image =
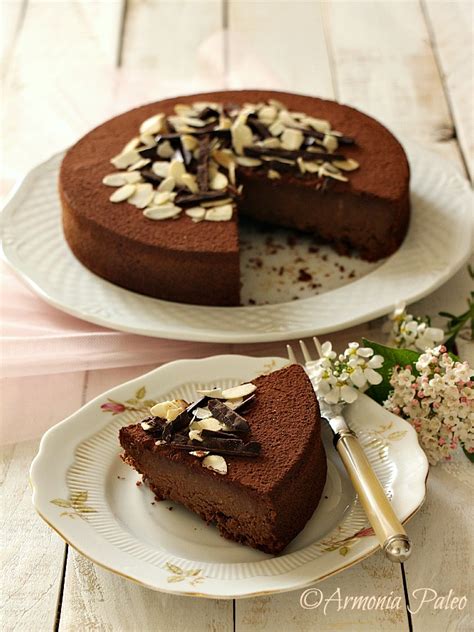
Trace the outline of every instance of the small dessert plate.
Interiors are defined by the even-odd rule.
[[[246,343],[285,340],[336,331],[388,313],[402,300],[409,303],[425,296],[450,278],[465,262],[471,251],[472,195],[468,184],[452,164],[410,142],[405,142],[412,173],[411,186],[412,215],[408,233],[400,249],[386,260],[371,264],[352,257],[340,257],[328,246],[315,246],[311,238],[281,230],[273,232],[271,237],[242,223],[240,230],[241,246],[242,307],[196,306],[170,302],[140,295],[112,284],[90,272],[74,257],[64,238],[61,221],[61,208],[57,191],[58,173],[63,154],[58,154],[29,173],[5,208],[1,223],[3,255],[9,264],[41,298],[64,312],[105,327],[155,337],[209,342]]]
[[[196,397],[196,388],[228,387],[283,367],[288,361],[280,358],[257,358],[227,355],[197,360],[176,361],[114,388],[95,399],[46,433],[31,468],[34,505],[41,517],[68,543],[100,566],[152,589],[178,594],[214,598],[239,598],[299,589],[348,568],[377,550],[378,544],[331,441],[330,431],[323,433],[328,459],[328,478],[321,502],[305,528],[279,556],[272,556],[222,538],[216,529],[182,507],[169,501],[155,501],[153,494],[140,480],[139,475],[120,460],[119,428],[147,415],[149,407],[157,400],[180,398],[190,401]],[[407,521],[424,501],[428,462],[418,443],[416,433],[408,423],[386,411],[367,396],[362,395],[347,410],[347,420],[355,431],[400,520]]]

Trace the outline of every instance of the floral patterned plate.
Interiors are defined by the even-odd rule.
[[[99,565],[150,588],[179,594],[219,598],[235,598],[297,589],[341,571],[373,553],[378,546],[338,456],[332,446],[330,432],[323,428],[328,461],[328,478],[321,502],[307,526],[279,556],[272,556],[223,539],[216,530],[182,507],[168,501],[156,502],[151,491],[139,482],[139,476],[119,459],[118,429],[145,415],[156,400],[175,398],[194,399],[195,389],[215,385],[227,387],[282,367],[288,362],[280,358],[255,358],[231,355],[173,362],[106,392],[48,431],[43,438],[31,470],[34,504],[41,517],[72,546]],[[426,457],[418,445],[415,431],[403,420],[387,412],[366,396],[362,395],[347,410],[347,419],[359,438],[400,519],[408,520],[423,503],[428,466]]]

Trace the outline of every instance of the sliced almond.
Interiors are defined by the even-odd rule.
[[[225,189],[228,185],[228,178],[224,174],[220,172],[216,172],[214,176],[211,179],[209,185],[211,190],[221,190]]]
[[[223,398],[222,393],[222,389],[220,388],[215,388],[211,389],[196,389],[197,393],[203,396],[212,398],[221,399]]]
[[[329,177],[336,180],[347,182],[348,178],[343,175],[338,169],[334,167],[329,163],[323,163],[319,168],[318,173],[320,177],[324,176]]]
[[[222,456],[218,455],[209,455],[204,458],[202,462],[203,467],[205,467],[219,474],[223,475],[227,474],[228,469],[227,464],[225,460]]]
[[[253,383],[245,383],[238,386],[226,389],[222,391],[222,396],[224,399],[235,400],[233,399],[243,398],[256,391],[256,387]]]
[[[269,132],[275,137],[280,136],[285,130],[285,126],[279,121],[275,121],[269,128]]]
[[[296,121],[288,110],[280,110],[278,114],[278,118],[277,121],[284,125],[286,127],[290,127],[299,126],[300,124]]]
[[[188,404],[183,400],[166,400],[156,404],[150,408],[150,414],[156,417],[163,419],[167,419],[168,412],[172,410],[184,410]]]
[[[121,153],[127,153],[135,149],[139,146],[140,142],[140,138],[139,137],[135,137],[130,140],[123,148]]]
[[[125,174],[120,172],[109,174],[102,179],[102,183],[108,186],[114,187],[118,187],[127,184],[127,179],[125,178]]]
[[[232,145],[234,149],[237,154],[242,155],[244,147],[252,145],[253,141],[253,136],[251,128],[241,121],[242,120],[237,119],[233,124],[231,128]]]
[[[262,164],[262,161],[258,159],[252,157],[242,156],[238,156],[236,157],[236,161],[240,166],[247,167],[254,167],[258,166]]]
[[[201,450],[197,450],[195,451],[190,451],[189,454],[196,457],[201,458],[203,458],[209,455],[209,451]]]
[[[258,112],[258,119],[263,123],[267,125],[271,125],[276,118],[278,113],[277,108],[271,105],[263,106]]]
[[[205,221],[213,221],[217,222],[222,221],[230,221],[232,217],[233,213],[233,205],[229,204],[208,209],[205,214]]]
[[[170,164],[169,162],[161,161],[157,161],[153,163],[152,168],[153,173],[160,177],[165,178],[169,175]]]
[[[176,182],[174,178],[170,176],[168,176],[159,184],[158,188],[158,192],[170,192],[174,189]]]
[[[267,173],[267,177],[270,179],[280,179],[281,177],[280,173],[278,171],[271,169],[269,169]]]
[[[125,169],[139,160],[141,157],[137,151],[134,149],[129,151],[121,153],[111,159],[110,162],[118,169]]]
[[[212,208],[218,206],[222,206],[233,203],[232,202],[232,198],[224,198],[224,199],[205,201],[201,203],[201,206],[207,209]]]
[[[330,134],[325,134],[324,139],[323,137],[322,143],[327,150],[327,151],[331,153],[335,151],[338,147],[338,142],[335,136],[329,135]]]
[[[359,167],[359,163],[355,160],[350,158],[348,159],[337,161],[333,161],[332,164],[338,168],[344,171],[351,171],[355,170]]]
[[[212,158],[221,166],[227,169],[235,162],[235,157],[233,153],[228,150],[219,150],[217,149],[212,152]]]
[[[145,120],[140,126],[139,130],[141,134],[158,134],[161,130],[165,117],[164,113],[159,113]]]
[[[206,209],[202,207],[198,206],[199,207],[192,207],[185,210],[185,214],[190,217],[195,221],[200,221],[204,219],[206,211]]]
[[[304,174],[306,170],[305,165],[305,163],[302,157],[298,157],[296,161],[299,169],[302,174]]]
[[[269,99],[268,102],[268,104],[274,107],[278,110],[282,110],[285,109],[285,105],[281,102],[279,100],[273,99]]]
[[[210,410],[206,407],[198,407],[192,411],[192,414],[199,420],[205,419],[213,416]]]
[[[147,431],[153,428],[155,424],[144,421],[145,422],[141,422],[140,424],[143,430]]]
[[[178,160],[172,160],[170,164],[169,169],[168,175],[174,178],[176,182],[180,182],[181,178],[186,172],[185,168],[184,163]]]
[[[135,184],[142,181],[141,173],[137,171],[131,171],[129,172],[125,172],[124,174],[125,180],[126,178],[127,183],[134,184]]]
[[[152,185],[149,183],[140,183],[135,186],[135,190],[133,194],[128,200],[129,203],[132,204],[138,208],[142,209],[148,206],[151,202],[153,198],[154,193]]]
[[[304,167],[306,172],[311,173],[318,173],[321,165],[320,162],[304,161]]]
[[[226,427],[219,421],[211,416],[212,417],[207,417],[197,421],[193,421],[191,425],[191,430],[204,430],[219,431]]]
[[[168,159],[172,157],[175,151],[169,141],[164,141],[158,145],[157,151],[157,155],[162,158]]]
[[[135,171],[140,169],[150,163],[151,161],[150,159],[142,158],[140,158],[140,159],[128,167],[128,171]]]
[[[195,115],[195,111],[191,105],[185,104],[177,104],[174,106],[174,110],[176,114],[177,115],[181,117],[182,116],[190,116]]]
[[[281,147],[281,143],[279,139],[275,137],[270,137],[272,138],[266,138],[259,142],[259,143],[262,147],[266,147],[272,149],[280,148]]]
[[[140,134],[140,140],[142,144],[148,148],[153,147],[156,145],[155,136],[152,134],[147,133],[145,134]]]
[[[190,430],[188,434],[190,440],[192,440],[202,442],[203,440],[201,434],[202,433],[198,430]]]
[[[281,145],[283,149],[292,150],[298,150],[301,146],[303,142],[304,138],[303,133],[299,130],[288,128],[287,127],[281,136]]]
[[[189,151],[193,151],[198,147],[199,143],[198,139],[196,137],[189,135],[184,134],[181,138],[181,140],[185,149]]]
[[[307,126],[308,126],[319,132],[324,133],[328,133],[331,129],[330,123],[326,120],[316,118],[307,116],[300,121]]]
[[[136,185],[132,184],[125,184],[125,185],[115,190],[109,198],[110,202],[116,203],[124,201],[131,197],[135,193]]]
[[[176,217],[181,213],[182,209],[179,207],[169,204],[171,205],[165,205],[150,207],[146,208],[143,212],[144,216],[152,220],[159,220],[172,219]]]
[[[199,189],[199,188],[196,181],[196,177],[193,175],[189,173],[185,173],[181,176],[180,181],[180,183],[187,187],[191,193],[198,193]]]
[[[171,191],[160,191],[155,194],[153,200],[153,205],[155,205],[159,206],[171,201],[173,201],[176,196],[176,193],[172,193]]]

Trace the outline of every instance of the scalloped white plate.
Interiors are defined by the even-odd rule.
[[[159,300],[137,294],[114,285],[95,275],[79,263],[67,246],[61,227],[61,211],[57,191],[57,177],[62,154],[55,156],[29,173],[3,212],[1,224],[4,257],[33,290],[47,302],[72,315],[106,327],[156,337],[213,342],[247,343],[289,339],[331,332],[389,313],[400,300],[409,303],[424,296],[438,287],[457,271],[466,260],[471,250],[472,196],[468,184],[453,165],[412,143],[406,143],[412,171],[412,217],[408,234],[400,249],[386,261],[371,265],[350,257],[339,257],[328,247],[321,247],[319,253],[307,253],[312,239],[300,237],[295,247],[278,249],[274,254],[268,253],[268,245],[258,232],[244,230],[243,238],[250,248],[245,247],[242,254],[243,300],[274,303],[225,308],[187,305]],[[297,280],[300,267],[308,269],[317,288]],[[275,239],[285,244],[285,234],[279,231]],[[278,273],[282,266],[286,270],[282,278]],[[263,259],[263,267],[253,264]]]
[[[152,492],[143,485],[136,487],[139,475],[121,461],[118,430],[147,413],[148,400],[182,397],[191,401],[196,389],[213,385],[230,386],[284,366],[288,361],[280,358],[253,358],[245,356],[215,356],[206,359],[176,361],[110,390],[89,403],[45,434],[31,469],[34,505],[41,516],[68,543],[96,563],[111,571],[153,589],[177,594],[221,598],[235,598],[297,589],[341,571],[370,555],[378,548],[346,473],[333,447],[329,430],[323,432],[328,460],[328,479],[320,504],[305,528],[279,556],[271,556],[222,538],[215,529],[182,507],[168,501],[155,502]],[[345,411],[348,422],[356,432],[400,520],[407,521],[424,501],[428,463],[411,426],[363,395]]]

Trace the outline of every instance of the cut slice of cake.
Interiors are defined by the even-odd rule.
[[[261,376],[240,390],[217,391],[201,394],[203,398],[185,409],[183,402],[163,402],[151,411],[154,416],[140,423],[122,428],[120,432],[120,443],[124,450],[123,459],[141,474],[158,499],[169,499],[182,504],[210,523],[214,523],[224,537],[273,554],[280,553],[303,528],[318,505],[326,479],[326,458],[321,436],[321,422],[319,408],[311,383],[301,366],[291,365],[268,375]]]

